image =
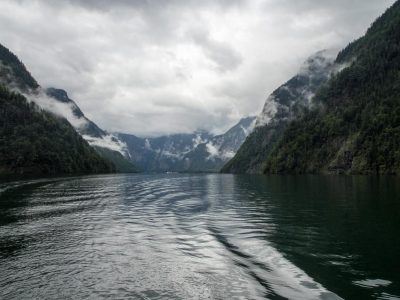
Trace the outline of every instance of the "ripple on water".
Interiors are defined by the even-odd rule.
[[[0,278],[1,296],[8,299],[49,298],[103,298],[175,299],[340,299],[341,293],[371,290],[367,298],[395,299],[392,290],[384,290],[395,286],[394,282],[382,280],[355,280],[356,270],[365,273],[357,264],[364,256],[350,249],[332,248],[328,240],[338,238],[324,218],[324,208],[309,200],[308,194],[296,202],[291,199],[302,194],[297,181],[290,190],[290,181],[276,182],[272,179],[218,175],[109,175],[0,184]],[[327,275],[326,270],[348,276],[348,280],[339,288],[334,277]],[[345,269],[351,267],[355,272],[346,273]],[[346,207],[340,202],[340,211]],[[310,260],[315,264],[305,265]]]

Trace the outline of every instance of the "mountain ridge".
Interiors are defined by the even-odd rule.
[[[142,138],[131,134],[118,133],[117,136],[126,143],[131,154],[131,160],[141,168],[141,170],[148,172],[165,172],[169,171],[178,172],[218,172],[228,157],[216,157],[224,151],[236,152],[239,147],[251,130],[249,127],[256,117],[248,117],[242,119],[225,133],[220,135],[213,135],[204,131],[197,131],[193,133],[183,134],[174,134],[157,137]],[[246,128],[249,132],[244,132]],[[213,153],[215,157],[211,159]],[[231,134],[230,138],[226,137]]]

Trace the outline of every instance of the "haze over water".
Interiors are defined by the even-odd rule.
[[[159,175],[112,175],[0,183],[0,299],[106,298],[121,299],[368,299],[400,299],[400,183],[398,178],[343,176],[276,176],[193,175],[165,174]]]

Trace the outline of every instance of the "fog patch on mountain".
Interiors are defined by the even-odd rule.
[[[42,89],[38,89],[40,90],[28,94],[21,92],[29,101],[36,103],[39,107],[52,113],[63,118],[67,119],[70,124],[76,129],[78,130],[84,127],[88,123],[86,119],[75,116],[73,112],[74,107],[74,103],[64,103],[57,101],[53,98],[48,96]]]

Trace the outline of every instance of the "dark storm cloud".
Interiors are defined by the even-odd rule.
[[[66,89],[91,119],[104,128],[146,135],[154,134],[192,131],[199,128],[218,131],[226,129],[242,116],[259,112],[267,95],[296,72],[304,59],[312,53],[325,48],[340,48],[363,33],[372,21],[394,2],[393,0],[340,0],[336,1],[318,0],[201,0],[141,0],[71,0],[65,1],[43,0],[5,0],[0,2],[0,42],[16,53],[24,62],[43,86],[54,86]]]

